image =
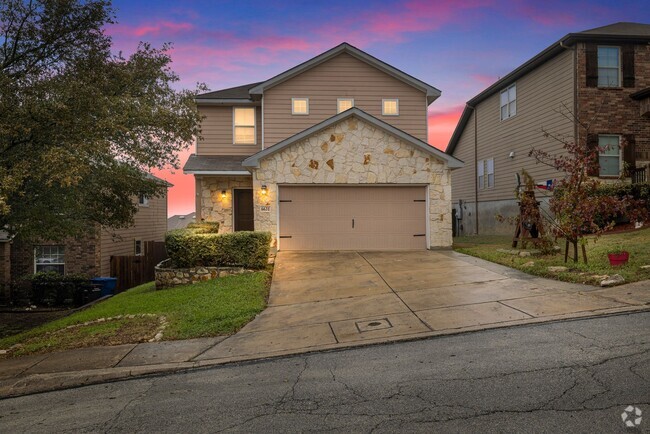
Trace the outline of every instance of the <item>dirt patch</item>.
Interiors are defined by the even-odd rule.
[[[147,342],[155,337],[161,326],[161,319],[155,316],[113,319],[109,321],[94,321],[87,324],[77,325],[51,332],[44,333],[27,339],[17,346],[13,347],[5,357],[11,357],[29,354],[35,354],[95,346],[109,346],[133,343]]]
[[[69,314],[73,311],[67,308],[63,310],[54,310],[32,311],[19,310],[4,312],[0,312],[0,338],[11,336],[31,329],[46,323],[60,318]]]

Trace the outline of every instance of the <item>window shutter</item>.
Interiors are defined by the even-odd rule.
[[[635,168],[636,153],[635,150],[635,135],[627,134],[623,136],[624,141],[623,154],[623,158],[629,169]]]
[[[634,45],[629,44],[621,46],[622,73],[622,79],[623,87],[635,87],[634,54]]]
[[[585,54],[586,64],[586,87],[597,87],[598,83],[598,58],[597,45],[593,44],[586,44]]]
[[[590,176],[599,176],[600,169],[599,165],[598,156],[598,152],[596,151],[594,155],[594,164],[590,165],[587,170],[587,174]],[[597,150],[598,147],[598,134],[587,134],[587,148],[590,150]]]

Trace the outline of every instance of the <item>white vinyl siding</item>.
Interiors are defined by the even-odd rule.
[[[598,87],[620,87],[620,78],[621,74],[620,67],[621,64],[620,59],[620,51],[619,47],[603,46],[599,46],[597,55],[598,59]]]
[[[382,99],[382,115],[389,116],[399,116],[399,99]]]
[[[516,115],[517,110],[516,95],[516,83],[503,90],[500,94],[500,106],[501,120],[507,119]]]
[[[354,99],[352,98],[340,98],[338,99],[337,100],[337,113],[340,113],[354,107]]]
[[[599,153],[599,176],[608,177],[620,176],[621,170],[621,159],[620,136],[616,135],[599,135],[598,139]]]
[[[34,252],[35,272],[55,272],[60,274],[64,274],[65,268],[65,250],[64,246],[58,245],[52,246],[36,246]]]
[[[292,98],[292,115],[309,115],[309,98]]]
[[[233,132],[234,144],[256,144],[256,138],[255,107],[235,107],[233,110]]]

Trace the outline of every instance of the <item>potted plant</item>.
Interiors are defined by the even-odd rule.
[[[622,246],[618,246],[613,248],[608,251],[608,256],[609,262],[611,266],[620,266],[624,265],[628,262],[629,258],[629,252],[625,251]]]

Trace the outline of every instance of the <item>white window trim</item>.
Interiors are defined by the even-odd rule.
[[[148,197],[144,195],[140,195],[139,197],[138,195],[138,206],[143,207],[149,207],[149,199]]]
[[[299,97],[294,97],[296,98],[291,98],[291,109],[292,115],[300,116],[304,116],[309,115],[310,111],[310,103],[309,98]],[[298,113],[294,111],[294,101],[296,100],[305,100],[306,102],[306,112],[304,113]]]
[[[399,116],[400,109],[399,104],[399,99],[397,98],[385,98],[387,99],[382,99],[382,115],[385,116]],[[387,101],[395,101],[396,103],[397,113],[393,114],[387,114],[384,109],[385,108],[384,103]]]
[[[255,106],[252,107],[248,106],[233,106],[232,113],[232,141],[234,145],[257,145],[257,121],[256,117],[257,115],[257,111]],[[235,120],[235,115],[236,109],[253,109],[253,127],[254,129],[253,142],[236,142],[235,128],[238,126],[243,127],[250,127],[251,125],[236,125]]]
[[[501,103],[501,96],[504,92],[509,95],[509,90],[514,87],[516,93],[516,82],[503,89],[499,94],[499,116],[501,121],[507,120],[517,116],[517,114],[519,107],[517,106],[515,114],[513,115],[510,114],[509,107],[510,103],[514,101],[516,103],[518,99],[516,95],[514,100],[510,102],[509,96],[505,106]],[[502,109],[504,106],[508,107],[508,116],[504,118],[502,115]]]
[[[134,255],[137,256],[144,256],[144,245],[141,239],[134,239]],[[140,253],[138,253],[137,245],[138,241],[140,244]]]
[[[618,75],[618,81],[616,85],[610,86],[602,86],[597,83],[597,88],[617,88],[622,87],[622,51],[620,46],[604,45],[598,45],[596,51],[596,57],[597,57],[596,61],[597,65],[596,66],[598,74],[598,80],[600,76],[599,71],[601,67],[599,66],[598,61],[598,48],[616,48],[618,52],[618,72],[617,77]],[[605,69],[613,69],[615,68],[609,67],[602,67]]]
[[[354,98],[337,98],[337,114],[341,113],[342,112],[340,109],[339,105],[341,101],[351,101],[352,103],[351,109],[355,107],[355,102]]]
[[[65,260],[65,246],[61,245],[41,245],[37,246],[34,246],[33,253],[34,270],[34,274],[38,272],[36,267],[40,264],[38,263],[37,262],[37,251],[38,247],[63,247],[64,249],[64,262],[62,263],[50,263],[46,264],[42,263],[39,265],[62,265],[63,267],[63,273],[61,274],[65,275],[65,267],[66,269]]]
[[[476,186],[478,190],[484,190],[486,185],[485,180],[485,160],[478,160],[477,163],[476,167],[477,173],[477,186]],[[481,186],[481,179],[483,180],[483,184]]]
[[[485,160],[485,189],[494,189],[495,187],[495,161],[493,157]],[[490,187],[489,183],[489,179],[490,175],[492,175],[493,183]],[[489,168],[489,164],[490,160],[492,163],[492,171],[490,174]]]
[[[619,178],[623,172],[624,165],[623,156],[622,140],[622,136],[617,134],[598,134],[598,146],[600,149],[600,137],[614,137],[618,138],[619,154],[619,173],[616,175],[601,175],[600,170],[600,166],[598,176],[600,178],[610,179]],[[599,148],[598,157],[599,159],[601,155]]]

